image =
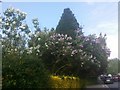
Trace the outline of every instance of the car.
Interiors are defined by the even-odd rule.
[[[119,78],[116,74],[115,76],[114,74],[113,79],[115,82],[119,81]]]
[[[100,75],[100,78],[103,82],[104,80],[106,76],[107,75]]]
[[[109,76],[105,76],[103,81],[105,85],[106,84],[113,84],[114,83],[113,78]]]

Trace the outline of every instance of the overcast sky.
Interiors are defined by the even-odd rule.
[[[110,47],[111,52],[111,56],[108,58],[117,58],[118,56],[118,2],[68,2],[38,2],[38,0],[36,0],[36,2],[28,2],[14,2],[15,0],[10,0],[8,1],[12,1],[11,3],[6,0],[2,0],[4,1],[2,4],[2,11],[3,11],[10,6],[14,6],[13,7],[21,10],[22,11],[26,12],[27,14],[26,22],[30,25],[31,25],[31,20],[34,18],[38,18],[40,23],[40,27],[42,28],[46,27],[50,29],[50,28],[54,27],[54,29],[57,25],[63,12],[64,8],[70,8],[74,14],[77,20],[80,25],[84,25],[83,30],[83,31],[85,35],[94,34],[99,35],[99,33],[103,33],[103,36],[106,32],[107,36],[107,45],[109,49]],[[17,0],[18,1],[23,1],[21,0]],[[91,0],[89,1],[93,1],[95,0]],[[112,1],[114,0],[109,0]],[[29,0],[25,0],[27,1]],[[87,1],[89,0],[85,0]],[[104,1],[106,0],[102,0]]]

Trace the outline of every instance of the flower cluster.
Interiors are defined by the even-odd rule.
[[[81,48],[84,46],[82,44],[78,44],[74,45],[73,41],[75,40],[71,39],[73,38],[67,35],[54,33],[54,34],[50,36],[50,37],[45,44],[45,45],[47,49],[51,49],[52,53],[51,51],[51,54],[59,54],[65,56],[65,55],[69,56],[73,56],[77,54],[82,52]]]
[[[35,50],[35,52],[37,56],[39,52],[40,54],[40,50],[39,50],[41,46],[40,45],[36,45],[38,46],[32,47],[27,48],[27,53],[30,54],[32,54]]]

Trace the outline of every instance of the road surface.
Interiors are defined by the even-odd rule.
[[[112,84],[103,84],[103,83],[96,85],[87,86],[87,89],[85,90],[94,90],[92,89],[96,90],[98,89],[99,90],[104,90],[102,89],[107,90],[120,90],[120,82],[115,82]]]

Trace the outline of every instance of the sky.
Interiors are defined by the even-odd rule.
[[[85,1],[87,2],[38,2],[38,0],[36,0],[36,2],[28,2],[13,2],[16,0],[9,0],[11,2],[8,2],[8,0],[3,0],[4,1],[2,4],[2,13],[7,8],[11,6],[27,13],[26,24],[27,22],[30,26],[32,25],[31,20],[34,18],[38,18],[39,20],[40,26],[43,30],[44,27],[46,27],[49,29],[51,29],[53,26],[55,29],[62,15],[64,9],[69,7],[75,16],[79,24],[83,26],[83,31],[85,35],[94,34],[96,34],[98,37],[99,35],[99,33],[106,34],[107,34],[107,45],[109,49],[110,47],[111,53],[111,54],[109,58],[118,58],[118,2],[113,2],[110,0],[112,2],[93,2],[95,0],[89,0],[92,1],[92,2],[88,2],[88,0]]]

